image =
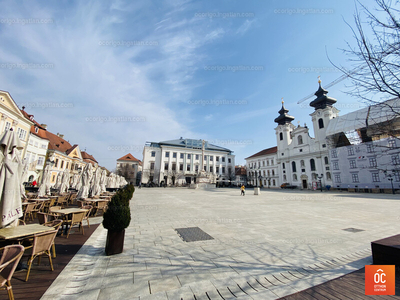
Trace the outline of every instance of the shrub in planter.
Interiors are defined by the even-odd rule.
[[[125,229],[129,226],[131,220],[131,216],[130,211],[129,202],[134,192],[134,187],[131,185],[129,185],[124,188],[118,191],[112,198],[108,205],[108,209],[104,212],[103,217],[103,224],[104,228],[108,229],[106,245],[106,254],[109,255],[121,253],[123,250],[123,246]]]

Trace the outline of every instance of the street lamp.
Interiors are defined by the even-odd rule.
[[[385,175],[391,183],[392,194],[395,194],[395,192],[393,184],[393,175],[395,171],[395,170],[390,171],[393,173],[388,174],[386,170],[384,172]]]
[[[322,182],[323,174],[317,176],[319,180],[321,192],[323,191],[322,186]]]
[[[260,189],[262,185],[261,181],[262,177],[260,174],[258,177],[260,184]]]

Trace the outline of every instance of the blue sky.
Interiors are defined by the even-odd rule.
[[[323,86],[342,75],[329,63],[328,56],[335,64],[352,67],[340,48],[346,48],[346,42],[354,44],[352,33],[345,21],[353,24],[354,2],[349,0],[324,1],[298,0],[275,1],[237,0],[199,1],[170,0],[159,1],[0,1],[1,14],[0,21],[0,89],[8,91],[19,106],[25,105],[27,112],[33,114],[38,122],[48,124],[48,131],[62,133],[71,144],[77,144],[95,157],[101,165],[114,170],[117,159],[129,152],[142,160],[142,147],[146,141],[162,141],[181,137],[207,140],[235,151],[237,164],[243,164],[245,158],[263,149],[276,145],[274,118],[278,116],[282,96],[296,123],[311,125],[309,100],[298,106],[297,101],[318,90],[317,76],[321,76]],[[364,105],[346,94],[350,82],[344,81],[329,89],[329,95],[338,100],[337,106],[343,115]],[[367,7],[373,7],[374,0],[362,1]]]

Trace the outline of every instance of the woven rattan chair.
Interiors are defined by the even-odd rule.
[[[12,286],[10,281],[21,258],[24,252],[24,247],[20,245],[10,245],[0,249],[2,251],[2,255],[0,259],[0,290],[7,290],[9,299],[14,300],[14,294],[13,296]]]
[[[28,281],[29,276],[32,264],[35,258],[38,257],[38,264],[40,264],[40,259],[43,254],[47,255],[49,259],[50,266],[52,271],[54,270],[53,266],[52,261],[50,250],[54,242],[55,237],[57,233],[57,229],[52,231],[46,232],[38,234],[35,235],[33,241],[32,253],[28,261],[28,268],[26,277],[25,281]]]
[[[33,222],[33,209],[35,208],[36,204],[37,203],[29,203],[28,205],[27,203],[24,214],[23,221],[26,222],[27,218],[29,218],[30,217]]]
[[[82,229],[82,233],[84,236],[84,231],[82,222],[86,214],[86,212],[79,212],[81,213],[76,213],[72,214],[71,220],[67,220],[63,222],[66,224],[70,224],[70,226],[67,235],[67,239],[73,226],[74,225],[79,224],[79,229]]]
[[[90,229],[89,218],[90,214],[93,208],[93,206],[91,205],[86,205],[81,207],[82,209],[86,209],[88,210],[85,215],[83,219],[87,221],[88,226]]]
[[[58,232],[59,229],[63,222],[62,220],[54,220],[43,224],[44,226],[53,227]],[[55,243],[54,241],[52,245],[53,258],[56,258]]]
[[[101,211],[104,213],[106,210],[108,206],[108,203],[105,201],[99,201],[98,203],[97,201],[97,206],[95,207],[96,211],[95,212],[95,216],[97,216],[98,212]]]

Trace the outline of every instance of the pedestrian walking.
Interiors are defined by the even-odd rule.
[[[243,184],[241,187],[241,195],[245,196],[245,187]]]

